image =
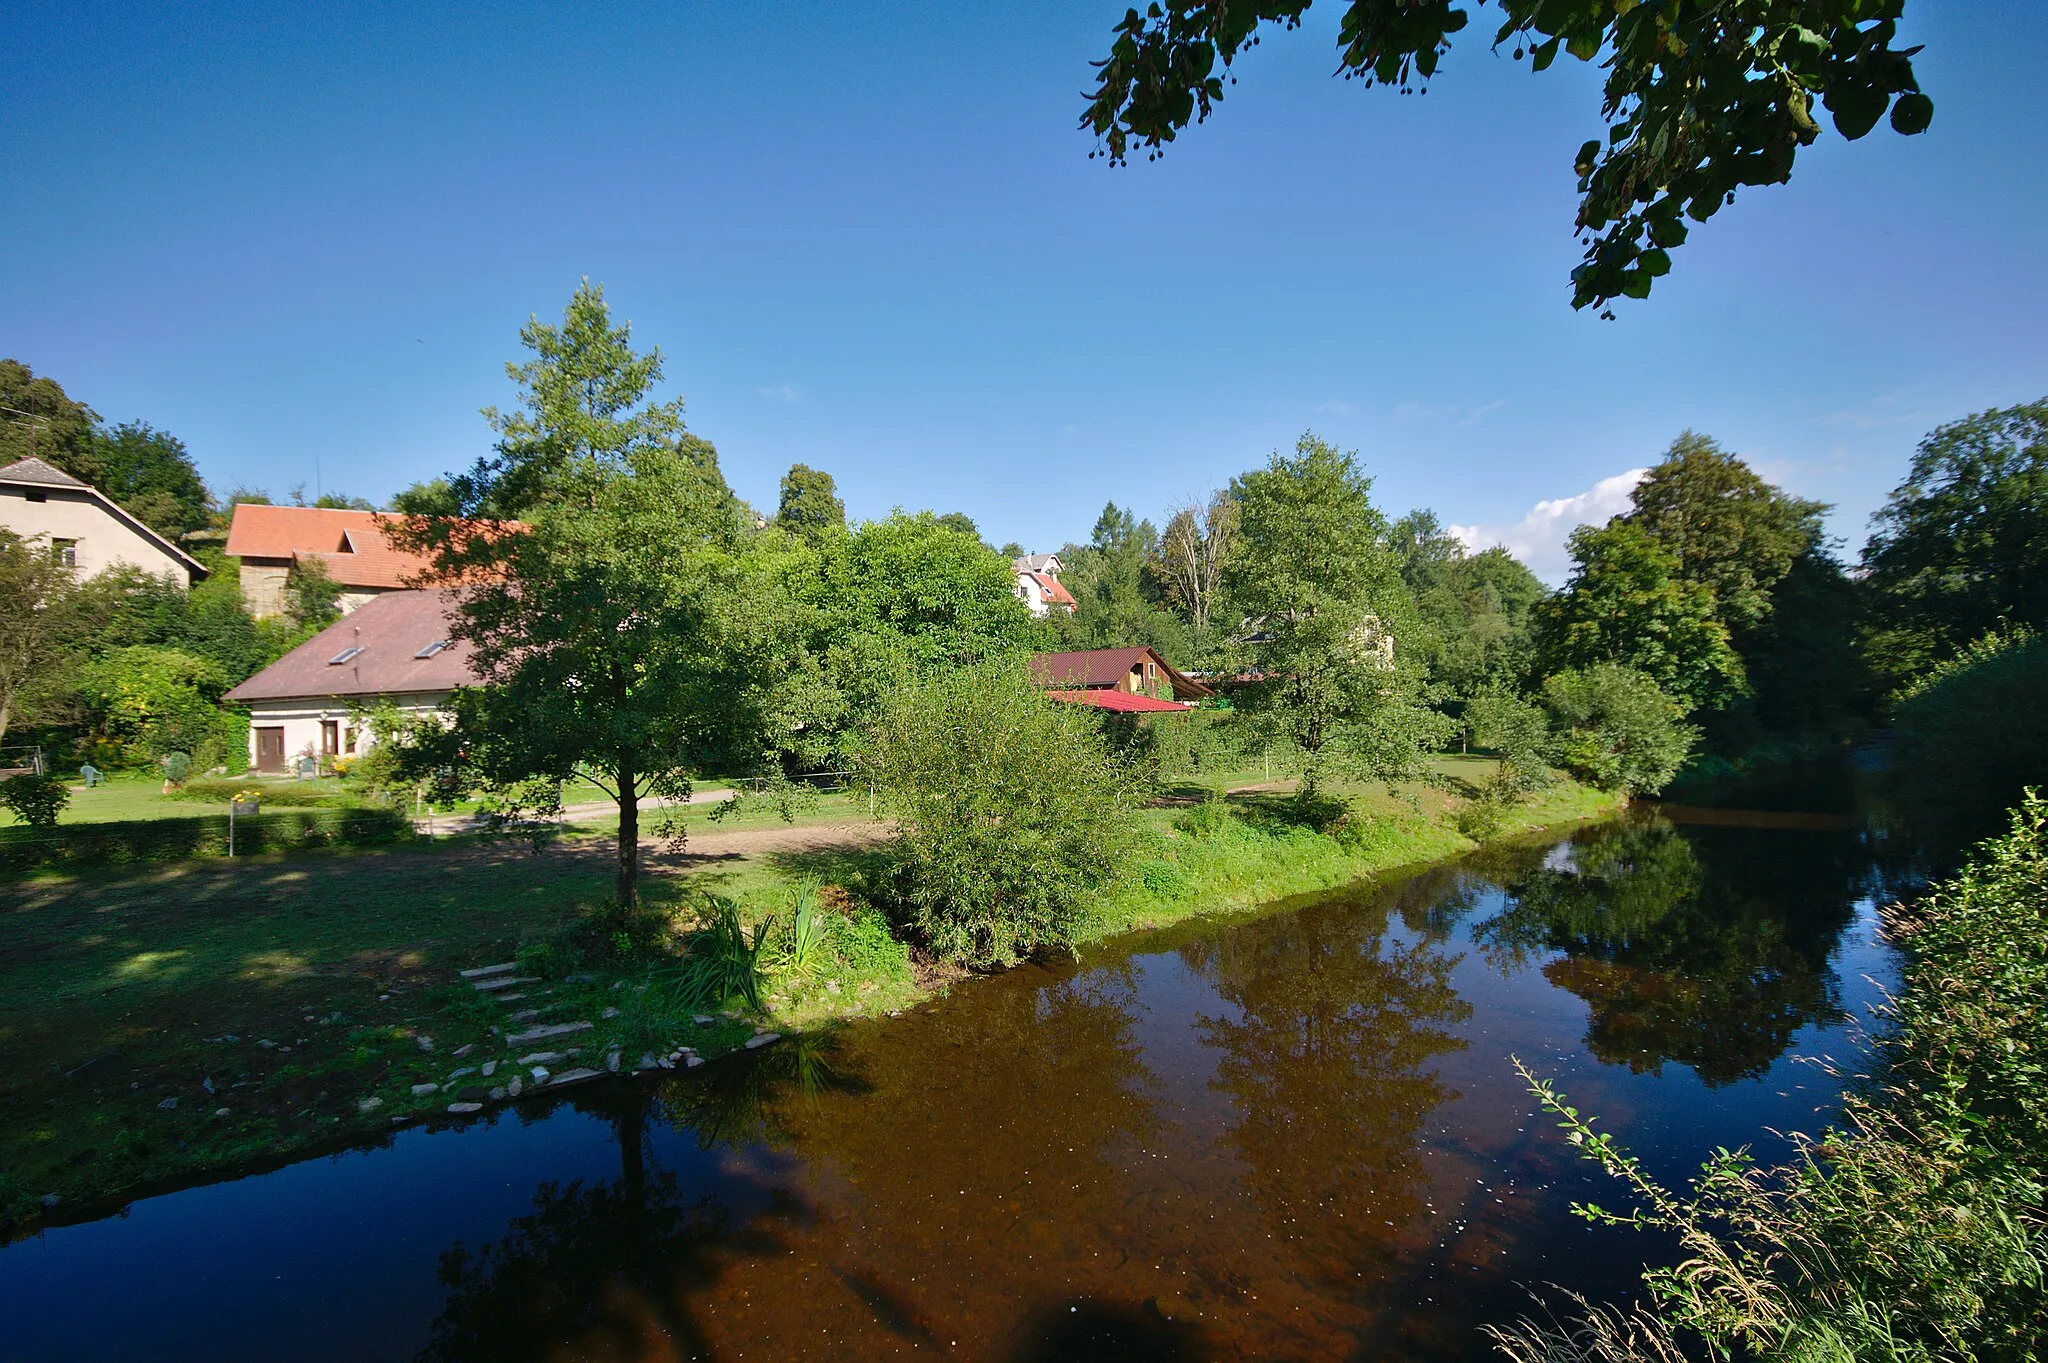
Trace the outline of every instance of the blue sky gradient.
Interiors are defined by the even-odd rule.
[[[904,506],[967,511],[991,539],[1044,547],[1085,536],[1107,498],[1157,517],[1310,430],[1361,452],[1391,513],[1422,504],[1488,538],[1506,533],[1554,580],[1574,509],[1595,518],[1626,484],[1531,520],[1531,510],[1650,462],[1683,427],[1709,432],[1797,492],[1837,504],[1833,529],[1853,547],[1926,428],[1969,411],[2047,394],[2048,97],[2033,70],[2048,41],[2048,7],[2025,0],[1909,4],[1907,26],[1938,114],[1925,137],[1823,138],[1786,186],[1746,191],[1686,245],[1654,297],[1607,322],[1569,309],[1574,150],[1599,131],[1597,71],[1566,60],[1540,77],[1467,36],[1425,97],[1332,79],[1338,4],[1324,0],[1300,33],[1275,33],[1245,57],[1218,115],[1156,162],[1108,169],[1074,123],[1120,4],[628,4],[471,7],[37,4],[13,11],[0,71],[0,345],[114,420],[142,418],[182,436],[217,487],[319,485],[371,498],[473,461],[491,439],[477,409],[514,398],[503,372],[527,315],[556,316],[580,276],[601,281],[642,344],[660,344],[694,430],[714,441],[740,494],[766,506],[792,460],[829,469],[856,517]]]

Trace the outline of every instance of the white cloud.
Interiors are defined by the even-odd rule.
[[[1504,406],[1506,400],[1496,400],[1472,406],[1456,405],[1435,406],[1408,399],[1397,404],[1391,413],[1396,424],[1406,424],[1428,420],[1448,420],[1459,426],[1475,425],[1486,416]]]
[[[769,400],[789,405],[796,405],[802,401],[802,394],[792,383],[785,382],[776,386],[756,388],[758,395]]]
[[[1560,585],[1569,574],[1570,562],[1565,543],[1572,530],[1582,524],[1603,524],[1612,516],[1628,509],[1633,488],[1648,473],[1648,468],[1637,468],[1603,479],[1585,492],[1563,498],[1539,501],[1526,516],[1513,525],[1451,525],[1446,528],[1474,553],[1502,544],[1550,585]]]

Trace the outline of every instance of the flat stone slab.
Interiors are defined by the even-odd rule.
[[[541,1040],[570,1035],[595,1028],[594,1023],[587,1021],[574,1022],[536,1027],[506,1037],[507,1046],[518,1046]]]
[[[520,977],[507,975],[473,981],[473,988],[480,992],[492,992],[513,987],[537,982],[536,977]]]
[[[491,965],[458,971],[460,978],[473,980],[511,973],[517,968],[516,961]]]
[[[412,1096],[419,1097],[428,1095],[439,1091],[440,1085],[433,1083],[423,1083],[411,1086]]]
[[[476,1112],[482,1110],[482,1104],[475,1102],[458,1102],[448,1105],[447,1111],[452,1114],[464,1114]]]
[[[549,1082],[549,1086],[553,1087],[582,1082],[592,1079],[603,1077],[605,1072],[588,1068],[576,1068],[554,1076]]]
[[[551,1065],[564,1058],[564,1052],[549,1050],[543,1050],[530,1053],[519,1058],[517,1063],[524,1065]]]
[[[753,1049],[770,1044],[780,1039],[780,1034],[773,1032],[764,1032],[749,1038],[744,1044],[744,1049]]]

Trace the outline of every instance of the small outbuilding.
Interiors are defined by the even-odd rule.
[[[368,711],[388,703],[407,715],[441,714],[454,690],[481,681],[471,666],[469,645],[453,638],[454,593],[440,590],[399,590],[378,595],[227,693],[223,701],[246,706],[251,713],[250,762],[259,772],[282,773],[301,756],[327,760],[363,753],[373,740],[362,720]]]
[[[1115,694],[1186,703],[1172,708],[1181,708],[1215,694],[1211,689],[1169,665],[1153,648],[1141,647],[1037,654],[1030,661],[1031,676],[1056,699],[1075,699],[1072,693]],[[1104,708],[1129,708],[1092,699],[1085,702]]]

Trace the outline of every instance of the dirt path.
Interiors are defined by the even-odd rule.
[[[705,860],[732,860],[775,853],[860,850],[884,842],[894,831],[890,822],[878,820],[861,820],[845,822],[739,830],[693,831],[689,835],[680,860],[686,863]],[[658,849],[658,839],[645,839],[645,844]]]

